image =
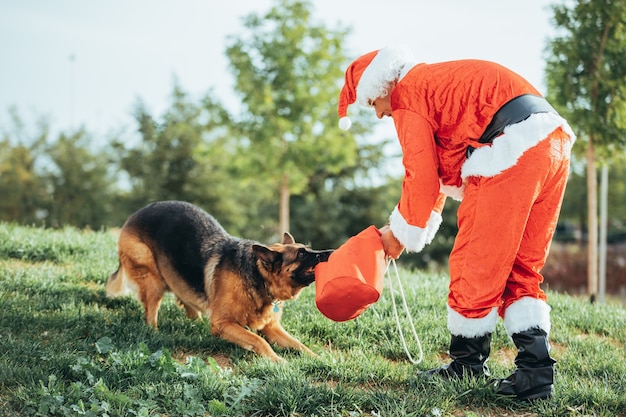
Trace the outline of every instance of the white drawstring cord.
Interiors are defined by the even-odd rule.
[[[404,349],[410,362],[415,365],[420,363],[423,359],[423,352],[422,347],[414,326],[404,293],[401,281],[400,280],[396,263],[394,259],[390,259],[387,263],[386,272],[389,282],[390,291],[393,308],[393,311],[397,326]],[[401,327],[394,295],[392,279],[389,266],[393,264],[395,274],[403,304],[404,310],[409,322],[411,330],[419,348],[419,359],[415,362],[409,351]]]

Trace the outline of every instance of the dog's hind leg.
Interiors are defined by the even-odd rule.
[[[176,297],[176,300],[177,304],[185,309],[187,318],[192,319],[201,319],[202,317],[202,313],[198,310],[182,301],[179,297]]]
[[[157,281],[152,273],[148,273],[142,276],[144,283],[140,285],[139,298],[144,307],[145,311],[146,322],[154,328],[158,328],[158,313],[164,295],[166,291],[162,281],[159,278]]]
[[[117,275],[122,277],[125,282],[125,286],[135,292],[144,307],[146,320],[147,323],[157,329],[158,313],[163,296],[167,290],[167,286],[160,274],[156,264],[153,252],[149,247],[133,234],[122,231],[118,245],[120,265]]]

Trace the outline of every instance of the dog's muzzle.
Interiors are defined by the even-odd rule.
[[[326,250],[324,251],[318,251],[316,254],[316,259],[318,263],[320,262],[324,262],[328,261],[329,256],[335,251],[333,250]]]

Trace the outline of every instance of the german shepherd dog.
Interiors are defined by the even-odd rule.
[[[282,301],[297,298],[302,290],[315,281],[314,268],[320,262],[327,261],[332,250],[316,251],[296,242],[288,232],[284,234],[283,242],[267,246],[254,241],[236,238],[229,235],[213,217],[198,207],[182,201],[164,201],[150,204],[131,215],[121,230],[118,242],[119,267],[108,279],[106,290],[108,297],[119,296],[134,292],[144,306],[147,323],[156,329],[159,308],[164,294],[169,291],[173,293],[189,318],[209,317],[212,334],[278,362],[284,360],[276,354],[267,341],[255,332],[261,333],[271,342],[285,348],[296,348],[311,355],[315,354],[287,332],[280,324]]]

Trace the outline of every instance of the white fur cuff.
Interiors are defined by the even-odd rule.
[[[460,187],[449,185],[444,185],[440,180],[440,192],[449,197],[457,201],[462,201],[463,199],[465,188],[465,184]]]
[[[404,218],[396,206],[390,217],[390,228],[396,238],[405,248],[407,252],[420,252],[426,245],[431,243],[442,222],[442,218],[440,214],[433,211],[430,216],[425,228],[410,225]]]
[[[528,330],[537,327],[543,330],[549,335],[551,330],[550,311],[551,309],[545,301],[530,297],[524,297],[510,305],[505,311],[504,318],[504,323],[507,333],[511,336],[516,333]]]
[[[498,313],[497,308],[494,307],[488,315],[482,318],[466,318],[454,310],[448,305],[448,328],[451,334],[456,336],[460,336],[468,338],[473,338],[480,337],[493,332],[495,329],[498,317]]]

